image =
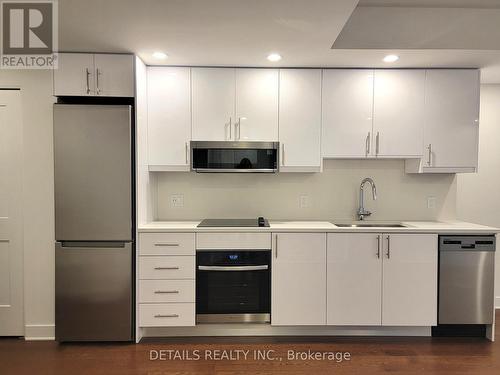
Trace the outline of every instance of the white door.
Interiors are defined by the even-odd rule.
[[[326,233],[283,233],[273,235],[272,284],[272,290],[271,325],[326,325]]]
[[[58,56],[58,65],[57,69],[54,69],[54,95],[59,96],[83,96],[96,95],[95,90],[95,81],[94,58],[94,54],[76,53],[60,53]]]
[[[423,166],[435,168],[477,168],[478,146],[479,92],[479,72],[475,70],[426,70],[426,119],[424,129],[424,153]]]
[[[437,284],[438,262],[438,237],[434,234],[384,234],[384,241],[382,305],[382,324],[388,326],[431,326],[437,324]]]
[[[360,158],[365,157],[371,153],[373,102],[373,70],[353,69],[324,69],[323,74],[322,101],[322,155],[326,158]]]
[[[327,325],[381,325],[382,263],[381,234],[329,233],[327,239]]]
[[[293,171],[319,171],[321,166],[321,70],[311,69],[280,69],[279,120],[279,136],[281,151],[280,172]]]
[[[107,54],[94,54],[95,72],[95,86],[96,94],[100,96],[121,97],[134,97],[134,55]]]
[[[425,70],[397,70],[375,70],[374,77],[374,101],[372,150],[377,157],[421,157],[423,150],[423,138],[425,90]]]
[[[22,125],[20,95],[20,90],[0,90],[0,336],[24,336],[23,303],[23,229],[22,206],[22,150],[23,146],[22,139]]]
[[[234,139],[235,127],[235,72],[234,68],[191,68],[192,80],[192,130],[193,140],[202,141],[221,141]]]
[[[279,71],[276,69],[236,69],[236,130],[235,139],[243,141],[278,141],[278,102],[279,80]]]
[[[148,161],[150,170],[176,171],[189,170],[189,144],[191,137],[190,77],[190,69],[183,67],[149,67],[147,71],[148,126]]]

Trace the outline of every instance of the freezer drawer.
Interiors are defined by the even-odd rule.
[[[56,323],[55,332],[57,341],[128,341],[132,339],[132,243],[66,243],[56,242],[55,250],[56,254],[56,272],[55,287],[56,291],[55,318]]]
[[[54,151],[55,195],[55,229],[57,241],[128,241],[132,239],[132,199],[131,188],[132,184],[131,171],[132,164],[131,147],[131,106],[99,105],[80,105],[54,104]]]

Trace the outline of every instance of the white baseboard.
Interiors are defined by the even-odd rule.
[[[500,309],[500,296],[496,296],[498,297],[495,297],[495,307],[496,309]]]
[[[51,341],[55,340],[55,324],[49,325],[34,324],[32,325],[25,325],[25,340],[31,341],[38,340],[44,340]]]

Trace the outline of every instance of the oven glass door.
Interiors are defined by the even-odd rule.
[[[247,314],[270,313],[270,292],[271,286],[270,251],[203,251],[197,253],[196,296],[196,314]]]

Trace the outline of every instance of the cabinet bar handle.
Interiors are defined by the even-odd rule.
[[[176,243],[155,243],[154,246],[163,247],[177,247],[181,245],[177,243]]]
[[[390,259],[390,237],[389,235],[386,237],[387,241],[387,254],[386,252],[387,259]]]
[[[366,156],[368,156],[370,152],[370,140],[371,134],[369,131],[368,134],[366,138],[365,145],[365,152]]]
[[[286,145],[282,144],[282,163],[281,163],[283,167],[285,164],[285,146]]]
[[[156,267],[153,269],[158,270],[179,270],[179,267],[175,266],[173,267]]]
[[[278,235],[276,235],[275,238],[275,258],[279,257],[278,256]]]
[[[235,140],[240,140],[241,136],[241,117],[238,117],[238,121],[235,124]]]
[[[230,115],[229,122],[229,136],[228,140],[231,140],[232,138],[232,118]]]
[[[99,85],[99,78],[101,74],[101,72],[99,68],[97,68],[96,71],[96,91],[99,96],[101,92]]]
[[[89,80],[90,72],[88,68],[86,68],[86,93],[89,94],[90,94],[90,85]]]
[[[377,252],[376,254],[378,259],[380,259],[380,255],[381,241],[381,236],[379,235],[377,235]]]
[[[432,144],[429,144],[427,148],[428,150],[428,160],[427,162],[428,166],[431,166],[432,152]]]
[[[172,290],[166,291],[158,290],[153,293],[158,294],[177,294],[180,292],[177,290]]]
[[[376,155],[380,154],[379,153],[379,141],[380,137],[379,132],[377,132],[376,139]]]
[[[189,162],[189,146],[187,141],[185,144],[185,154],[186,164],[190,163]]]
[[[180,316],[177,314],[169,314],[165,315],[161,314],[154,315],[155,318],[177,318]]]

